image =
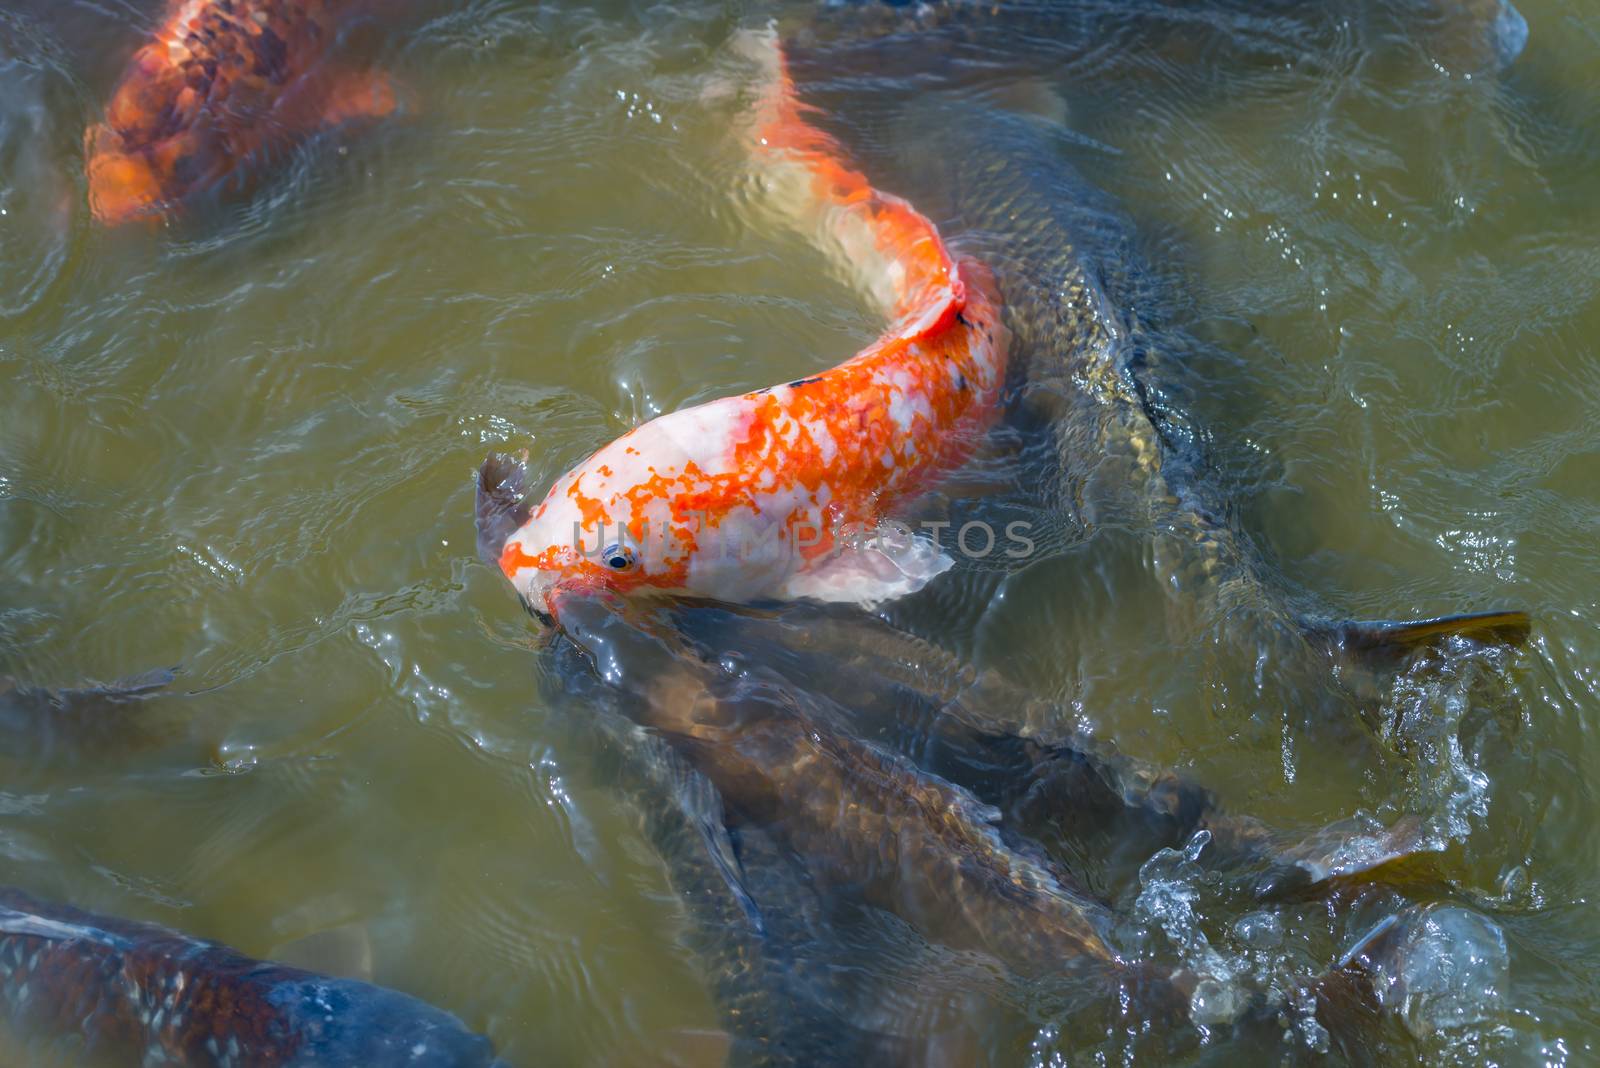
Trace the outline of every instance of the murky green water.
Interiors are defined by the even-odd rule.
[[[0,752],[0,881],[102,912],[160,921],[261,954],[332,966],[297,940],[334,929],[366,975],[455,1011],[514,1063],[719,1063],[718,1014],[681,939],[682,910],[632,812],[540,698],[538,637],[502,582],[473,553],[472,476],[487,450],[526,447],[541,482],[655,413],[836,363],[880,328],[798,240],[752,230],[733,203],[740,149],[728,139],[726,36],[761,13],[713,4],[570,6],[484,0],[417,12],[369,46],[414,99],[405,120],[315,140],[260,184],[160,231],[100,232],[84,211],[80,140],[158,5],[29,2],[0,17],[0,675],[62,686],[181,664],[180,683],[123,727]],[[1421,811],[1455,838],[1442,865],[1458,896],[1504,928],[1512,967],[1481,1022],[1414,1042],[1409,1055],[1584,1063],[1600,1035],[1593,789],[1600,577],[1600,219],[1595,212],[1600,11],[1558,0],[1529,0],[1529,50],[1499,77],[1434,62],[1448,47],[1362,9],[1304,42],[1275,25],[1247,26],[1290,58],[1237,65],[1210,52],[1059,74],[1074,164],[1125,201],[1155,261],[1185,280],[1184,327],[1205,343],[1182,398],[1252,531],[1290,588],[1352,617],[1405,616],[1514,604],[1536,615],[1535,642],[1487,687],[1402,678],[1380,703],[1387,715],[1446,725],[1376,741],[1364,726],[1320,724],[1281,689],[1255,687],[1250,659],[1173,616],[1137,531],[1099,528],[992,584],[959,582],[894,614],[979,664],[1000,667],[1138,755],[1212,784],[1230,807],[1312,827],[1356,812]],[[1357,923],[1314,905],[1285,909],[1287,957],[1327,962]],[[1087,1049],[1035,1020],[987,1050],[997,1064]],[[1150,952],[1173,952],[1151,922]]]

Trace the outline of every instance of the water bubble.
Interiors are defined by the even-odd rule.
[[[1244,945],[1257,949],[1270,949],[1281,945],[1283,938],[1283,927],[1281,918],[1275,912],[1261,911],[1248,914],[1237,919],[1233,926],[1233,935]]]
[[[1489,918],[1458,906],[1439,906],[1428,911],[1414,925],[1396,956],[1392,985],[1379,987],[1384,1005],[1398,1008],[1405,1027],[1420,1039],[1444,1032],[1456,1033],[1491,1021],[1506,987],[1509,973],[1509,955],[1503,933]]]
[[[1237,1019],[1247,1004],[1246,997],[1237,986],[1225,983],[1213,977],[1208,976],[1200,979],[1190,997],[1190,1015],[1193,1023],[1204,1027],[1230,1022]]]

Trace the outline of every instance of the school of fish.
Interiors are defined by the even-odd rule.
[[[1027,695],[999,685],[982,708],[971,679],[948,694],[949,658],[891,629],[812,617],[804,630],[764,629],[758,618],[653,620],[631,614],[629,595],[664,594],[732,603],[808,600],[869,607],[915,592],[953,565],[938,542],[891,521],[917,496],[972,459],[1001,410],[1015,328],[1034,357],[1033,384],[1069,379],[1107,405],[1098,445],[1128,455],[1151,499],[1169,503],[1197,547],[1187,566],[1215,586],[1258,569],[1204,486],[1195,488],[1115,341],[1124,324],[1060,238],[1061,178],[997,173],[988,154],[956,148],[946,153],[970,213],[1023,244],[1033,275],[953,253],[927,214],[874,185],[801,103],[774,31],[738,37],[762,77],[744,128],[761,210],[824,252],[889,321],[884,335],[840,365],[787,382],[672,412],[631,430],[559,478],[537,506],[520,500],[520,473],[495,457],[479,473],[479,548],[536,614],[557,622],[589,672],[587,700],[613,706],[639,730],[609,735],[637,765],[646,822],[672,845],[672,879],[700,903],[720,1001],[748,1060],[802,1064],[851,1057],[922,1061],[930,1051],[790,1007],[815,991],[786,954],[825,927],[823,895],[843,887],[938,943],[987,955],[1020,977],[1084,972],[1115,993],[1125,1017],[1184,1017],[1198,976],[1128,958],[1118,949],[1113,911],[1032,838],[1032,822],[1067,820],[1076,806],[1155,828],[1170,847],[1199,831],[1226,853],[1249,858],[1295,890],[1383,867],[1418,845],[1404,820],[1353,850],[1342,828],[1292,845],[1251,819],[1220,814],[1203,788],[1119,757],[1072,733],[1043,737],[1016,712]],[[87,1053],[153,1064],[498,1064],[488,1042],[448,1014],[395,991],[264,962],[164,928],[100,916],[0,889],[0,1022],[17,1034],[82,1032]],[[106,226],[167,217],[200,192],[249,182],[259,165],[320,129],[397,112],[402,98],[386,76],[339,63],[340,27],[377,6],[370,0],[174,0],[156,33],[135,54],[85,143],[89,209]],[[0,681],[0,734],[58,755],[55,735],[120,728],[102,713],[142,701],[173,680],[165,670],[112,686],[55,692]],[[1397,941],[1392,921],[1298,991],[1324,1020],[1381,1007],[1372,978]],[[1522,641],[1529,622],[1520,612],[1321,628],[1345,647],[1407,646],[1444,635]],[[1002,774],[952,780],[860,732],[876,723],[887,735],[914,734],[920,758]],[[1218,1020],[1277,1035],[1285,1005],[1257,1000]],[[1509,63],[1527,32],[1496,2],[1497,54]],[[802,872],[762,876],[759,831]],[[742,646],[759,668],[731,668],[725,654]],[[806,686],[771,665],[804,660]],[[1282,612],[1285,633],[1308,634],[1304,619]],[[1030,161],[1025,143],[1005,159]]]

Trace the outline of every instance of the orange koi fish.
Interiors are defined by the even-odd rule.
[[[766,598],[804,598],[872,604],[917,590],[952,563],[931,540],[884,524],[895,508],[968,459],[998,410],[1009,343],[992,278],[976,261],[955,261],[933,224],[904,200],[874,188],[845,162],[837,142],[809,123],[794,93],[773,38],[762,40],[770,87],[752,113],[751,145],[764,186],[789,222],[841,257],[891,319],[887,333],[850,360],[817,375],[668,413],[621,436],[562,477],[498,551],[501,568],[530,607],[545,613],[555,587],[570,584],[629,592],[649,590],[738,602]]]
[[[86,151],[90,206],[95,218],[109,226],[160,214],[192,194],[239,175],[248,163],[287,149],[311,132],[356,118],[385,116],[397,109],[396,91],[381,74],[332,70],[325,59],[338,38],[339,21],[371,5],[371,0],[173,0],[171,13],[153,39],[134,55],[106,109],[105,120],[86,132]]]

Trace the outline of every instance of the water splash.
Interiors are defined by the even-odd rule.
[[[1401,942],[1391,956],[1378,965],[1374,985],[1381,1005],[1396,1014],[1408,1031],[1440,1061],[1475,1063],[1486,1036],[1500,1029],[1503,999],[1508,987],[1510,961],[1505,936],[1497,924],[1480,913],[1456,906],[1442,905],[1427,908],[1406,923]]]
[[[1198,860],[1213,836],[1209,830],[1200,830],[1179,850],[1163,847],[1141,866],[1139,877],[1141,890],[1135,903],[1135,912],[1140,920],[1160,929],[1187,966],[1199,976],[1190,1000],[1190,1018],[1201,1028],[1236,1020],[1247,1006],[1248,993],[1239,981],[1244,976],[1245,962],[1239,958],[1227,956],[1214,947],[1200,926],[1198,903],[1204,887],[1216,884],[1216,876],[1201,868]]]
[[[1483,647],[1458,638],[1442,649],[1420,657],[1396,678],[1381,704],[1379,729],[1383,739],[1407,760],[1406,807],[1424,816],[1429,849],[1442,849],[1451,841],[1465,842],[1475,825],[1487,818],[1493,781],[1474,753],[1462,741],[1462,733],[1479,717],[1504,709],[1511,652],[1499,647]]]

